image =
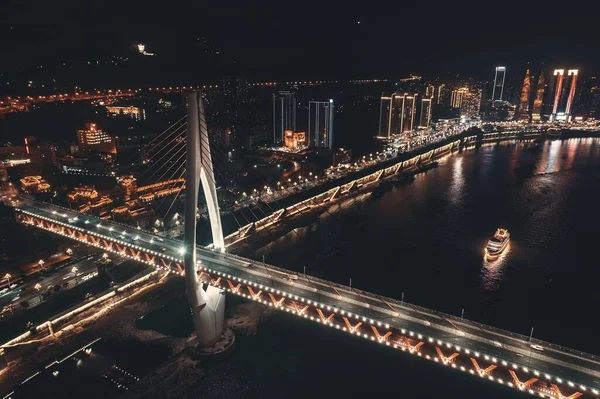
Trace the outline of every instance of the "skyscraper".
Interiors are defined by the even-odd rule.
[[[519,102],[515,116],[515,120],[530,121],[530,108],[529,103],[530,99],[531,85],[530,71],[527,68],[523,83],[519,100]]]
[[[401,119],[400,132],[408,132],[413,130],[415,126],[414,124],[415,116],[416,104],[418,96],[417,94],[409,95],[406,92],[402,98],[402,112]]]
[[[470,89],[467,87],[462,87],[452,91],[451,100],[451,106],[460,109],[461,117],[470,119],[478,117],[481,109],[482,91],[481,89]]]
[[[533,103],[532,118],[533,121],[541,121],[542,117],[542,109],[545,91],[545,78],[543,68],[539,75],[536,87],[536,95]]]
[[[432,107],[433,97],[425,97],[421,99],[420,121],[420,126],[423,127],[429,127],[431,123],[431,119]]]
[[[378,133],[379,137],[390,137],[390,126],[391,106],[392,96],[386,96],[382,95],[381,97],[380,110],[379,131]]]
[[[275,143],[284,141],[284,135],[286,130],[296,131],[296,104],[295,93],[288,91],[280,91],[273,95],[273,142]]]
[[[436,89],[434,85],[430,84],[428,86],[427,84],[425,95],[427,97],[432,97],[435,95]]]
[[[495,74],[493,90],[492,95],[492,102],[497,101],[502,101],[504,86],[505,76],[506,72],[506,68],[502,66],[497,66],[495,69]]]
[[[392,135],[413,130],[415,126],[414,123],[416,111],[417,94],[412,95],[407,93],[402,94],[398,93],[394,93],[390,96],[381,96],[381,102],[380,117],[379,136],[384,137],[389,137]]]
[[[445,84],[440,84],[437,89],[436,103],[438,104],[442,104],[443,100],[443,97],[445,93]]]
[[[477,88],[473,89],[470,89],[465,95],[462,102],[461,111],[461,118],[474,119],[478,118],[480,116],[482,96],[482,90]]]
[[[451,94],[451,106],[455,108],[461,108],[463,103],[463,101],[465,96],[468,92],[469,91],[467,87],[463,87],[458,89],[454,89]]]
[[[552,111],[550,115],[550,121],[570,121],[576,89],[578,77],[578,69],[569,69],[565,78],[565,69],[555,69],[553,75],[551,85],[550,94],[552,101]]]
[[[327,102],[315,101],[309,101],[308,141],[316,147],[332,148],[333,144],[333,122],[334,108],[333,99],[331,99]]]

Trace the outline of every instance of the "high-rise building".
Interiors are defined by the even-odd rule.
[[[552,121],[571,121],[573,104],[577,85],[578,75],[578,69],[569,69],[565,75],[565,69],[555,69],[552,78],[549,94],[552,101],[550,119]]]
[[[535,98],[533,103],[532,116],[532,121],[541,121],[542,117],[543,105],[546,83],[545,82],[545,78],[543,68],[538,77],[536,88],[536,93]]]
[[[482,93],[482,89],[470,89],[467,87],[462,87],[452,91],[451,100],[451,107],[460,108],[461,118],[473,119],[479,117],[481,109]]]
[[[528,121],[530,120],[530,100],[531,84],[530,71],[531,70],[527,69],[523,82],[521,90],[521,94],[519,98],[519,102],[515,117],[517,120]]]
[[[471,119],[475,119],[480,117],[482,97],[482,89],[470,89],[466,94],[463,99],[461,108],[461,118]]]
[[[502,101],[503,97],[506,68],[502,66],[496,66],[495,71],[494,84],[492,94],[492,102],[497,101]]]
[[[454,89],[451,94],[451,106],[455,108],[461,108],[462,106],[465,95],[470,91],[467,87],[463,87],[458,89]]]
[[[380,123],[379,136],[384,137],[389,137],[392,135],[414,130],[415,126],[416,103],[418,98],[418,94],[398,93],[394,93],[390,96],[381,96]]]
[[[442,104],[443,102],[443,98],[445,94],[445,84],[440,84],[437,88],[436,103],[438,104]]]
[[[402,104],[402,110],[401,119],[400,132],[407,132],[412,131],[415,127],[414,121],[415,123],[416,105],[418,97],[418,94],[409,95],[405,93],[403,97]]]
[[[433,101],[433,97],[425,97],[421,99],[420,122],[420,126],[423,127],[429,127],[431,123],[432,105]]]
[[[309,101],[308,140],[316,147],[329,148],[333,148],[333,126],[334,106],[333,98],[326,102],[318,101]]]
[[[296,104],[295,93],[288,91],[280,91],[273,95],[273,142],[275,143],[284,141],[286,131],[289,130],[296,131]]]
[[[392,96],[386,96],[382,95],[380,105],[380,113],[379,128],[378,137],[390,137],[390,126],[391,106]]]
[[[117,152],[115,140],[111,135],[97,128],[96,123],[87,123],[86,129],[77,130],[77,137],[80,150],[93,150],[95,151],[116,154]]]
[[[429,84],[428,86],[427,84],[425,95],[427,97],[431,97],[435,96],[435,86],[431,84]]]

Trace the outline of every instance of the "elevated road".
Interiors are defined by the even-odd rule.
[[[600,358],[595,356],[538,340],[529,341],[527,337],[388,298],[309,276],[297,275],[287,270],[230,254],[219,253],[197,246],[198,272],[205,283],[220,287],[229,292],[353,334],[457,368],[544,397],[567,397],[578,393],[590,397],[600,397]],[[15,205],[18,217],[24,223],[48,230],[161,268],[171,268],[182,274],[182,243],[117,223],[107,221],[48,204],[24,199]],[[442,354],[451,350],[458,354],[451,358]],[[517,381],[536,379],[528,385]]]

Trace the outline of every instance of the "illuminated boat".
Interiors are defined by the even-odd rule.
[[[510,240],[510,234],[507,229],[498,228],[494,235],[490,239],[485,249],[485,255],[486,259],[491,260],[496,259],[505,249],[507,247]]]

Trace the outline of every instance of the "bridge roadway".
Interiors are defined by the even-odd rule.
[[[223,277],[230,277],[243,284],[254,284],[258,287],[279,294],[286,293],[292,299],[318,303],[371,325],[379,325],[416,335],[443,341],[461,348],[488,355],[519,366],[524,370],[537,370],[551,381],[573,381],[575,386],[583,385],[597,397],[600,390],[600,358],[592,355],[534,339],[532,343],[541,346],[544,350],[532,349],[527,337],[438,312],[309,276],[298,275],[293,272],[230,254],[217,253],[198,245],[199,269],[212,274],[221,273]],[[45,203],[25,199],[16,204],[16,210],[30,216],[45,218],[65,225],[83,229],[93,235],[106,237],[126,245],[135,245],[182,263],[181,242],[156,236],[148,232]]]

